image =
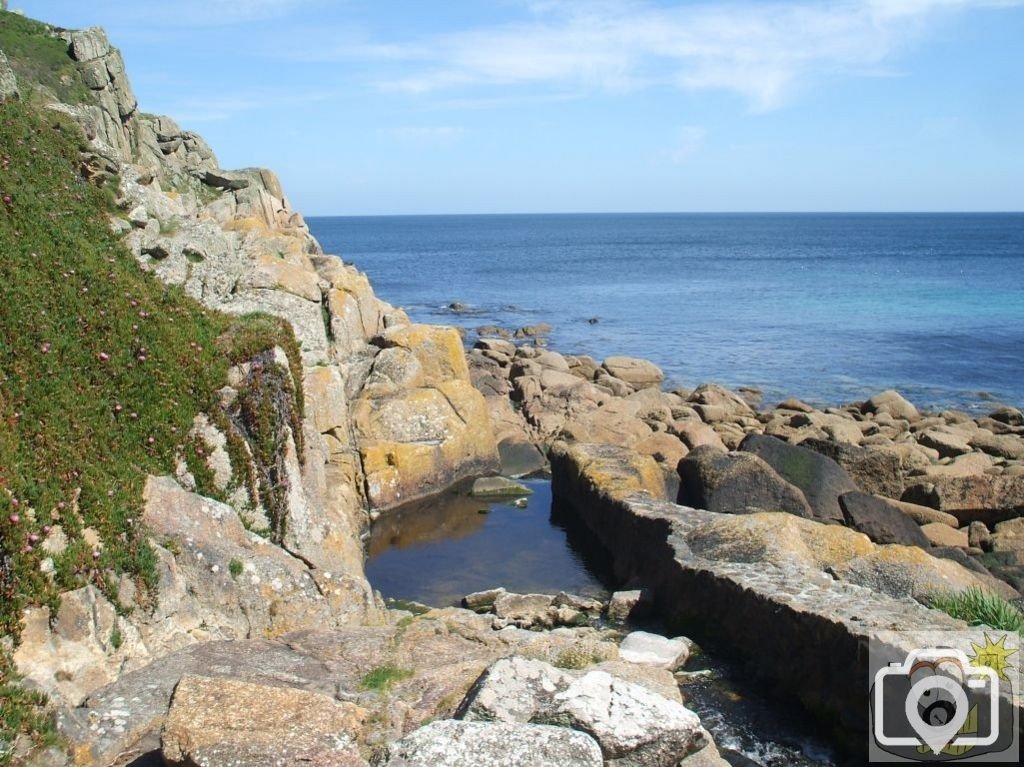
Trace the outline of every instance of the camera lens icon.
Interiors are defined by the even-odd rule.
[[[995,671],[986,667],[971,666],[963,651],[949,648],[931,648],[911,652],[902,664],[893,663],[875,673],[873,696],[873,733],[878,745],[897,747],[915,747],[923,743],[937,755],[949,746],[988,746],[997,740],[998,677]],[[983,704],[988,710],[987,721],[993,723],[991,731],[982,736],[964,731],[972,710]],[[887,710],[897,698],[902,700],[902,712]]]

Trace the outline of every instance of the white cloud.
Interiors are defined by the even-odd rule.
[[[707,132],[702,126],[684,126],[678,130],[675,146],[669,152],[669,158],[675,163],[683,163],[698,151],[704,142]]]
[[[665,84],[685,90],[722,90],[741,95],[756,112],[778,108],[800,86],[817,79],[842,75],[872,76],[889,71],[890,61],[942,18],[971,9],[1021,5],[1023,0],[851,0],[847,2],[701,2],[668,7],[629,0],[537,0],[526,3],[529,19],[519,23],[479,27],[453,33],[403,41],[369,41],[318,50],[314,55],[324,59],[388,60],[393,73],[378,84],[388,89],[420,93],[459,89],[528,86],[564,91],[626,90]]]

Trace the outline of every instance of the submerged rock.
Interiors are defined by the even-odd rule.
[[[512,480],[500,477],[484,477],[476,479],[473,483],[471,490],[471,495],[480,498],[515,498],[532,494],[532,490],[528,487]]]

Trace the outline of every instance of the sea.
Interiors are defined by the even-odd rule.
[[[922,408],[957,408],[980,414],[1001,403],[1024,407],[1024,213],[996,214],[640,214],[462,215],[309,218],[310,227],[325,249],[368,273],[378,297],[405,309],[414,321],[458,325],[470,331],[489,324],[511,329],[543,323],[551,324],[550,347],[563,353],[636,356],[652,360],[666,372],[669,386],[693,387],[706,381],[761,390],[764,406],[795,396],[817,406],[834,406],[864,399],[883,389],[897,388]]]

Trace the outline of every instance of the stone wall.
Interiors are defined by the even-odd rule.
[[[891,568],[886,576],[899,583],[916,578],[968,585],[970,574],[952,569],[932,556],[922,561],[906,546],[877,546],[860,533],[783,513],[735,515],[696,510],[674,504],[644,480],[654,462],[618,447],[562,444],[551,455],[555,495],[568,503],[611,553],[618,578],[649,590],[659,615],[679,631],[735,659],[743,671],[784,697],[796,697],[855,750],[863,749],[867,738],[868,641],[883,641],[904,653],[915,648],[891,631],[924,633],[967,628],[963,623],[910,599],[884,593],[884,584],[862,578],[856,562],[886,560]]]

